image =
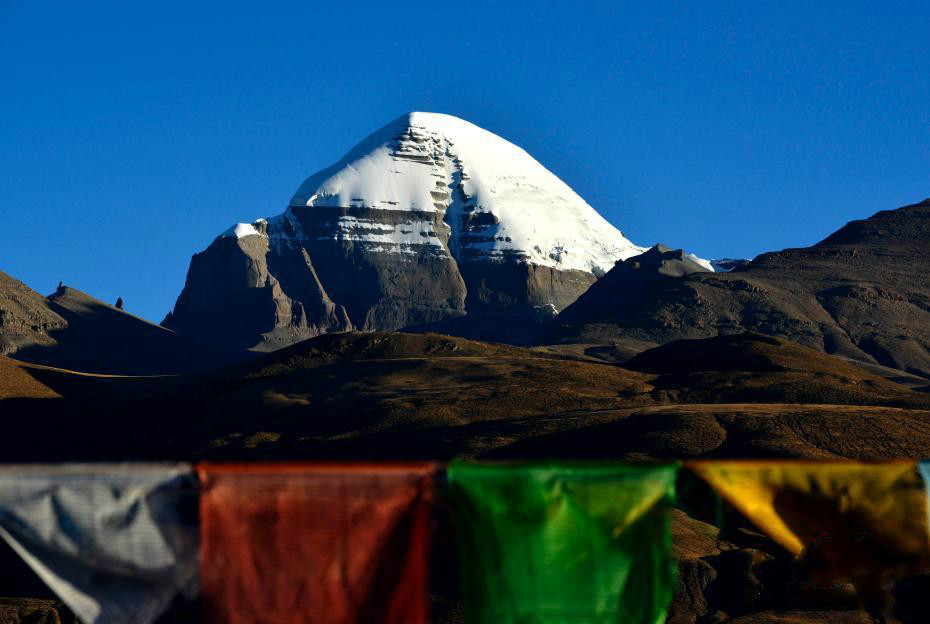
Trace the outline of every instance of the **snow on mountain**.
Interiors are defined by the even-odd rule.
[[[252,235],[265,235],[258,228],[263,224],[267,224],[266,219],[259,219],[252,223],[238,223],[225,231],[219,237],[233,237],[237,239]]]
[[[295,193],[290,206],[353,206],[384,210],[446,213],[445,221],[451,228],[449,243],[452,253],[491,258],[515,255],[527,262],[555,268],[601,273],[610,269],[616,261],[642,252],[564,183],[522,149],[505,140],[466,121],[444,114],[415,112],[400,117],[363,140],[336,164],[308,178]],[[418,223],[370,231],[371,227],[346,216],[333,234],[344,239],[384,243],[396,252],[419,238]]]
[[[709,272],[714,272],[717,270],[714,264],[714,261],[710,261],[699,257],[692,253],[687,253],[687,257],[700,266],[704,267]]]

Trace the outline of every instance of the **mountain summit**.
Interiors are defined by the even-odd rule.
[[[429,237],[428,245],[450,252],[457,259],[518,259],[540,266],[602,274],[611,268],[618,257],[641,252],[580,197],[521,148],[466,121],[448,115],[414,112],[399,118],[365,139],[336,164],[306,179],[291,201],[291,211],[307,207],[354,207],[406,212],[441,213],[448,228],[447,236]],[[423,242],[418,232],[403,233],[411,228],[374,226],[372,232],[361,232],[353,219],[343,219],[339,226],[346,239],[383,244],[386,251],[403,253],[407,246],[417,247]]]
[[[192,259],[185,287],[164,325],[229,345],[269,350],[323,333],[353,329],[368,331],[432,325],[464,317],[470,321],[503,325],[547,318],[565,308],[618,261],[642,252],[564,183],[522,149],[470,123],[448,115],[415,112],[400,117],[364,139],[335,164],[309,177],[298,189],[283,215],[233,226]]]

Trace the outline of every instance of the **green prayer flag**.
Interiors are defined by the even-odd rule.
[[[674,499],[674,484],[679,465],[626,465],[607,463],[580,464],[576,463],[484,464],[456,461],[448,469],[450,498],[456,516],[466,621],[473,624],[588,624],[658,624],[663,622],[675,588],[676,566],[671,553],[671,539],[666,511]]]

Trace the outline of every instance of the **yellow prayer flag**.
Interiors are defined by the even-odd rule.
[[[827,580],[850,579],[860,595],[877,591],[882,577],[905,575],[925,571],[930,563],[930,543],[928,539],[926,501],[923,482],[918,473],[915,462],[864,463],[854,462],[759,461],[695,461],[685,465],[707,482],[729,503],[744,514],[772,539],[800,558],[813,575]]]

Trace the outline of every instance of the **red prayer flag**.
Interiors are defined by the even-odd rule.
[[[202,463],[197,467],[201,482],[201,586],[206,622],[238,624],[271,623],[341,624],[378,622],[412,624],[427,623],[428,589],[428,556],[434,465],[429,463],[387,464],[336,463]]]

